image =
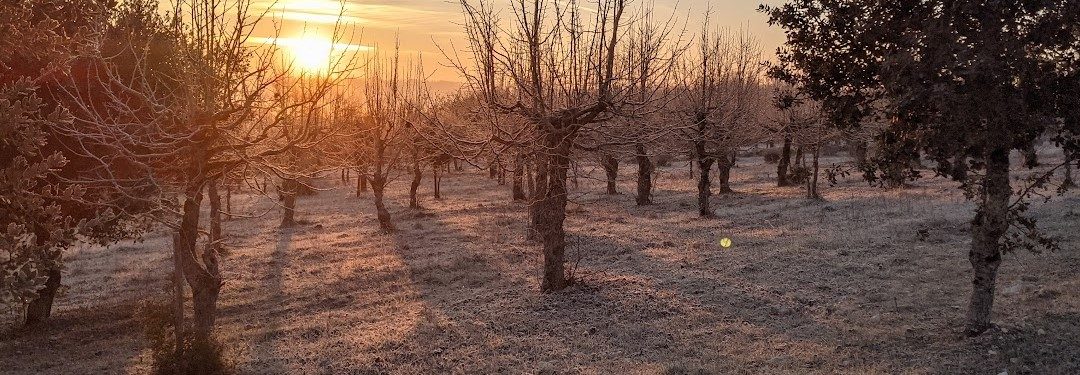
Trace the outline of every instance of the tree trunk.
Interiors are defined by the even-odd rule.
[[[203,287],[192,287],[193,315],[194,336],[195,342],[204,343],[209,343],[211,339],[216,320],[216,306],[220,291],[220,283]]]
[[[698,156],[696,151],[696,145],[695,148],[690,152],[691,157],[688,163],[689,177],[692,181],[695,177],[695,172],[694,174],[695,166],[694,168],[695,163],[698,159]]]
[[[377,216],[381,229],[385,232],[390,232],[394,230],[394,227],[389,213],[384,204],[384,199],[385,177],[376,176],[371,180],[371,185],[374,197],[374,202],[377,212]]]
[[[283,228],[295,226],[295,208],[296,198],[298,191],[298,183],[295,178],[289,177],[283,181],[281,190],[283,201],[283,214],[280,226]]]
[[[635,144],[635,156],[638,166],[636,205],[652,205],[651,195],[652,185],[652,175],[654,167],[646,152],[645,146],[641,143]]]
[[[535,192],[535,180],[533,171],[533,167],[534,163],[530,158],[524,161],[525,170],[526,192],[526,197],[534,196]]]
[[[602,157],[601,163],[605,171],[606,179],[606,194],[613,195],[618,194],[616,183],[617,183],[619,163],[618,159],[611,155],[605,153]]]
[[[958,155],[953,158],[950,173],[950,177],[958,181],[963,181],[967,179],[967,175],[968,167],[967,158],[962,155]]]
[[[216,318],[216,304],[221,286],[221,278],[218,266],[217,254],[213,246],[206,246],[201,261],[197,258],[196,244],[198,233],[201,200],[202,196],[201,189],[190,188],[183,206],[183,213],[178,231],[182,253],[180,258],[184,276],[192,291],[193,299],[193,327],[194,339],[199,343],[208,343],[211,338]]]
[[[492,161],[489,164],[488,170],[490,179],[496,179],[498,175],[498,160],[497,158]]]
[[[210,225],[210,246],[214,247],[215,251],[220,250],[221,232],[222,234],[221,219],[221,200],[218,191],[220,179],[213,179],[208,182],[207,188],[210,207],[209,213]]]
[[[363,197],[364,190],[367,190],[367,180],[364,176],[364,174],[359,171],[356,171],[356,198]]]
[[[513,178],[512,183],[512,201],[524,201],[526,198],[525,192],[523,187],[524,169],[524,156],[520,155],[517,155],[514,162]]]
[[[866,142],[861,140],[853,140],[849,141],[852,142],[851,149],[852,156],[855,161],[856,165],[861,166],[867,164],[867,159],[868,147]]]
[[[733,192],[730,186],[730,181],[731,171],[735,162],[735,151],[727,152],[718,160],[717,165],[718,171],[719,193],[724,194]]]
[[[368,167],[364,166],[357,169],[357,180],[356,197],[362,197],[362,192],[366,192],[368,189],[368,185],[367,168]]]
[[[1029,146],[1025,148],[1023,152],[1024,160],[1024,166],[1028,168],[1034,168],[1039,165],[1037,152],[1034,141]]]
[[[538,203],[544,195],[541,191],[543,184],[546,184],[548,165],[551,157],[538,156],[534,158],[535,174],[531,176],[530,187],[531,193],[528,195],[529,199],[527,207],[529,214],[529,220],[526,226],[526,238],[531,241],[539,240],[540,235],[537,228],[538,212]]]
[[[181,265],[181,261],[183,249],[182,242],[178,233],[174,233],[172,237],[173,241],[173,295],[173,315],[174,335],[175,341],[174,354],[177,359],[176,370],[177,374],[182,373],[181,369],[187,368],[184,363],[184,354],[183,356],[185,336],[185,322],[184,303],[185,299],[184,288],[184,277]]]
[[[780,158],[777,167],[777,187],[784,187],[790,185],[789,178],[789,168],[791,161],[791,136],[785,136],[783,142]]]
[[[232,184],[226,182],[225,186],[226,190],[225,199],[225,209],[224,216],[225,220],[231,220],[232,218],[231,200],[232,192]]]
[[[566,272],[565,265],[565,236],[564,223],[566,214],[567,194],[566,186],[570,161],[569,157],[572,140],[568,136],[559,134],[546,134],[544,143],[547,149],[543,154],[544,162],[541,168],[538,168],[536,194],[530,207],[533,226],[542,239],[544,254],[544,275],[541,290],[547,292],[560,290],[570,285],[571,281]]]
[[[800,146],[796,148],[795,155],[795,159],[794,164],[800,166],[804,166],[804,155],[803,148],[804,147]]]
[[[496,172],[497,184],[501,186],[506,184],[506,172],[502,165],[500,160],[500,163],[498,164],[498,168]]]
[[[370,182],[374,197],[374,202],[377,212],[377,218],[380,224],[380,227],[383,232],[392,232],[394,228],[390,215],[385,205],[384,198],[384,191],[388,181],[389,166],[386,165],[385,144],[381,138],[375,138],[375,170]]]
[[[43,287],[37,291],[37,296],[28,303],[26,310],[25,325],[29,327],[41,324],[48,320],[51,315],[53,304],[57,293],[61,285],[62,271],[59,267],[60,257],[63,254],[59,252],[54,255],[57,257],[56,262],[47,272],[47,276],[46,281]],[[46,229],[39,225],[33,225],[33,230],[35,237],[35,242],[38,246],[42,246],[46,245],[50,236]]]
[[[51,315],[52,308],[56,294],[60,287],[62,274],[60,269],[52,269],[47,272],[47,279],[44,286],[38,290],[37,295],[27,306],[25,324],[27,326],[34,326],[44,323]]]
[[[818,189],[819,162],[820,146],[814,146],[812,149],[812,175],[807,180],[807,198],[812,199],[821,199]]]
[[[433,167],[433,183],[434,199],[441,199],[441,179],[439,175],[439,170],[441,165],[435,162],[432,167]],[[449,166],[449,164],[446,165]],[[446,172],[449,173],[449,171]]]
[[[410,202],[409,207],[414,209],[419,208],[418,198],[417,196],[418,188],[422,181],[422,171],[420,167],[420,164],[414,152],[414,159],[412,167],[412,180],[410,186],[409,194],[410,198]]]
[[[1008,226],[1008,205],[1012,193],[1009,181],[1009,149],[1002,147],[989,152],[986,158],[986,174],[983,178],[981,200],[972,224],[972,243],[969,255],[969,260],[973,268],[973,289],[967,317],[967,334],[976,336],[991,327],[991,314],[994,296],[997,271],[1001,261],[1001,250],[1000,239],[1006,233]]]
[[[695,141],[695,156],[697,157],[698,171],[698,202],[699,214],[701,217],[710,218],[714,217],[715,215],[710,206],[709,199],[711,195],[711,187],[710,172],[714,159],[706,153],[704,141]]]
[[[1062,189],[1067,190],[1076,187],[1075,183],[1072,176],[1072,161],[1066,161],[1064,167],[1064,177],[1062,185]]]

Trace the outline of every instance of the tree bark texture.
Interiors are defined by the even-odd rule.
[[[537,166],[536,189],[530,209],[532,223],[543,244],[544,258],[544,275],[541,287],[542,291],[549,292],[560,290],[570,285],[571,281],[567,274],[565,266],[565,249],[566,245],[564,224],[566,215],[568,171],[570,167],[570,156],[572,141],[566,134],[550,133],[544,136],[544,145],[546,149],[541,155],[542,162]]]
[[[606,193],[610,195],[618,194],[616,182],[617,183],[619,163],[618,159],[613,156],[613,155],[605,153],[602,157],[601,162],[605,172],[606,180]]]
[[[993,305],[997,272],[1001,262],[1002,248],[1000,241],[1008,229],[1008,212],[1009,201],[1012,193],[1009,180],[1009,149],[1002,147],[990,151],[986,157],[986,172],[982,182],[980,199],[975,218],[972,222],[972,241],[969,257],[973,270],[973,288],[967,316],[967,334],[976,336],[991,327],[991,313]]]

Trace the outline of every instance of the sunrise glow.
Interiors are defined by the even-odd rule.
[[[313,73],[317,74],[326,72],[330,67],[333,50],[333,44],[330,40],[313,36],[309,36],[298,39],[298,42],[291,45],[288,49],[292,59],[292,65],[301,71],[307,73]]]
[[[297,37],[265,38],[251,38],[250,43],[271,45],[279,48],[281,52],[282,64],[288,69],[300,74],[323,74],[344,69],[346,64],[344,60],[350,58],[357,52],[373,50],[373,47],[334,41],[327,37],[314,33],[307,33]]]

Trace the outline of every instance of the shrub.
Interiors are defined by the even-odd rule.
[[[794,184],[798,184],[805,183],[810,175],[811,171],[808,167],[800,165],[792,165],[790,170],[789,177],[789,182]]]
[[[219,341],[213,338],[207,342],[200,342],[187,335],[184,340],[182,349],[178,354],[176,346],[175,311],[170,302],[145,301],[139,314],[143,323],[146,340],[151,353],[152,365],[152,373],[160,374],[235,374],[235,364],[230,360],[224,347]],[[162,301],[169,301],[167,297]]]

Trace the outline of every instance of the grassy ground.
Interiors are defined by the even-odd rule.
[[[905,190],[880,190],[854,180],[823,187],[824,201],[807,201],[799,188],[774,188],[773,166],[749,157],[734,171],[734,193],[713,197],[719,220],[701,220],[696,215],[693,183],[680,165],[660,170],[653,207],[633,205],[633,166],[623,166],[620,196],[602,195],[602,181],[583,178],[574,193],[567,225],[579,283],[564,292],[539,294],[540,246],[524,239],[525,206],[509,202],[509,190],[473,171],[446,176],[442,201],[432,200],[425,180],[423,211],[405,209],[407,181],[394,182],[391,208],[400,231],[392,235],[379,235],[370,198],[354,198],[351,189],[326,178],[319,183],[330,190],[300,199],[298,216],[305,224],[290,230],[277,229],[280,212],[266,198],[241,195],[233,199],[238,212],[269,214],[226,222],[230,253],[222,260],[226,282],[220,302],[219,333],[241,373],[999,373],[1079,373],[1080,363],[1080,239],[1080,195],[1075,191],[1032,209],[1043,228],[1062,239],[1065,250],[1048,254],[1008,253],[1002,267],[994,313],[998,328],[978,338],[964,338],[961,331],[970,285],[967,256],[972,205],[961,197],[954,182],[928,178]],[[65,282],[71,288],[59,300],[52,326],[32,333],[5,327],[0,334],[0,373],[142,373],[150,367],[136,313],[141,300],[161,297],[170,265],[170,245],[160,233],[137,243],[75,249],[69,254]],[[724,236],[734,240],[731,249],[718,246]]]

